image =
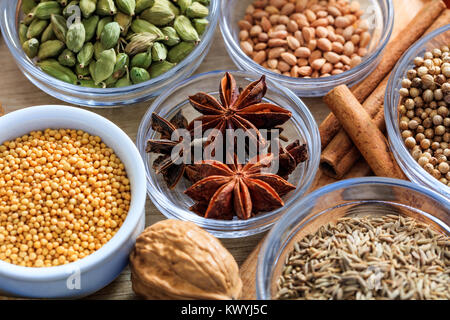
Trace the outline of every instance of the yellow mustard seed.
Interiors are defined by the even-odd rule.
[[[125,220],[131,201],[130,184],[124,166],[111,148],[107,147],[98,136],[92,136],[80,130],[60,129],[61,130],[47,129],[43,131],[35,131],[11,141],[7,141],[0,145],[0,259],[9,263],[29,267],[50,267],[70,263],[87,256],[99,249],[113,237]]]

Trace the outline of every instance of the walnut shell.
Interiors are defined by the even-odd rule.
[[[149,299],[238,299],[242,289],[242,282],[239,276],[239,268],[233,257],[223,246],[219,240],[193,223],[175,220],[164,220],[149,227],[137,238],[136,245],[130,256],[130,261],[132,286],[135,293]]]

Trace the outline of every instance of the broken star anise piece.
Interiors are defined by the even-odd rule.
[[[288,110],[276,105],[262,101],[267,89],[264,75],[258,80],[251,83],[240,92],[237,86],[234,77],[229,72],[222,78],[219,90],[220,96],[220,102],[214,97],[206,93],[201,92],[189,97],[189,101],[194,108],[203,115],[195,119],[189,124],[188,129],[193,131],[197,123],[201,123],[201,127],[202,133],[209,129],[216,129],[224,135],[226,129],[241,129],[249,135],[250,141],[258,145],[265,145],[265,140],[258,129],[270,129],[282,124],[289,120],[292,114]],[[211,142],[214,141],[217,134],[213,131],[207,140]]]
[[[147,141],[146,153],[155,153],[162,154],[153,161],[153,168],[157,174],[162,174],[167,186],[171,189],[173,189],[182,176],[185,170],[185,163],[175,164],[171,156],[172,149],[181,142],[181,138],[177,141],[170,140],[173,133],[176,129],[186,127],[187,123],[186,119],[182,115],[180,111],[170,122],[162,118],[155,113],[152,114],[152,120],[151,125],[153,130],[157,131],[161,135],[160,139],[151,139]],[[180,153],[179,157],[183,157]]]
[[[260,212],[264,212],[273,210],[283,206],[282,196],[295,189],[295,186],[291,184],[276,174],[266,173],[262,169],[269,167],[274,157],[272,153],[258,157],[244,165],[237,164],[227,165],[221,162],[213,160],[205,160],[188,167],[187,170],[192,170],[192,177],[198,181],[185,191],[187,195],[197,202],[191,209],[191,210],[207,218],[231,220],[235,214],[239,219],[248,219]]]
[[[290,174],[295,170],[299,163],[305,162],[308,158],[308,153],[307,149],[306,144],[300,145],[299,139],[285,147],[280,146],[279,155],[279,169],[277,174],[286,180]]]

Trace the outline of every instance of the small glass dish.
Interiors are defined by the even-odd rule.
[[[137,140],[138,149],[144,160],[146,170],[148,195],[158,209],[169,218],[191,221],[215,235],[222,238],[234,238],[243,237],[263,232],[272,226],[277,219],[284,213],[289,206],[303,196],[310,187],[318,168],[320,153],[320,138],[316,122],[306,106],[294,93],[271,81],[267,82],[267,91],[264,100],[281,106],[292,112],[292,118],[282,126],[284,135],[292,142],[297,139],[307,144],[308,158],[306,162],[299,164],[295,171],[289,176],[289,182],[296,186],[296,189],[284,197],[285,206],[273,211],[260,214],[247,220],[236,219],[227,221],[203,218],[188,209],[195,203],[183,192],[191,185],[187,179],[182,178],[173,190],[169,189],[161,176],[156,174],[151,165],[156,155],[145,153],[147,139],[157,138],[158,134],[151,127],[151,115],[155,112],[161,117],[169,119],[181,110],[189,122],[200,114],[189,103],[188,96],[201,91],[217,96],[220,82],[226,71],[215,71],[196,75],[182,82],[156,99],[143,118],[138,131]],[[261,75],[238,71],[229,71],[234,77],[238,87],[244,87],[251,82],[259,79]]]
[[[269,300],[276,295],[277,283],[287,256],[294,249],[294,244],[306,235],[316,232],[321,226],[335,222],[340,218],[346,216],[383,215],[388,214],[409,216],[428,224],[437,231],[450,236],[450,201],[431,190],[407,181],[386,178],[372,177],[345,180],[331,184],[313,192],[292,206],[288,210],[272,229],[263,244],[259,254],[256,278],[256,289],[257,299]]]
[[[301,97],[314,97],[323,96],[333,88],[339,85],[344,84],[351,86],[361,81],[374,70],[381,58],[384,49],[390,38],[392,32],[394,17],[394,13],[392,0],[359,0],[361,7],[367,13],[362,17],[369,19],[372,26],[369,30],[372,35],[371,41],[368,47],[369,51],[358,66],[340,74],[321,78],[295,78],[277,74],[263,67],[255,62],[243,52],[240,46],[238,36],[239,32],[238,21],[243,19],[246,7],[254,1],[250,0],[229,0],[222,2],[222,15],[220,19],[220,26],[227,50],[231,58],[239,69],[245,70],[259,74],[264,74],[270,79],[291,90]]]
[[[196,48],[182,61],[170,70],[157,78],[138,84],[121,88],[88,88],[67,83],[54,78],[40,70],[25,54],[20,43],[17,29],[20,17],[21,0],[17,1],[0,1],[0,25],[3,38],[22,73],[36,86],[48,94],[56,98],[73,104],[91,107],[110,107],[131,104],[147,100],[158,95],[166,89],[171,87],[175,83],[187,78],[198,68],[210,49],[217,24],[220,10],[220,0],[212,0],[209,7],[210,13],[208,17],[210,23]]]
[[[399,89],[401,88],[401,80],[406,77],[406,72],[414,66],[413,61],[416,56],[423,56],[426,50],[439,47],[445,43],[447,46],[450,42],[450,24],[449,24],[427,35],[418,41],[404,54],[395,67],[391,74],[386,91],[384,103],[384,109],[387,131],[392,151],[398,163],[408,178],[413,182],[426,186],[447,197],[450,198],[450,188],[439,181],[422,168],[412,156],[406,147],[402,138],[399,126],[399,115],[398,108],[400,101]]]

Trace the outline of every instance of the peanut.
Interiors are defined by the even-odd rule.
[[[237,23],[240,29],[238,37],[242,51],[257,63],[275,73],[293,77],[319,78],[339,74],[356,66],[361,63],[362,59],[368,52],[368,47],[371,40],[370,27],[368,21],[361,18],[364,12],[360,7],[358,1],[354,0],[256,0],[246,8],[244,18]]]

